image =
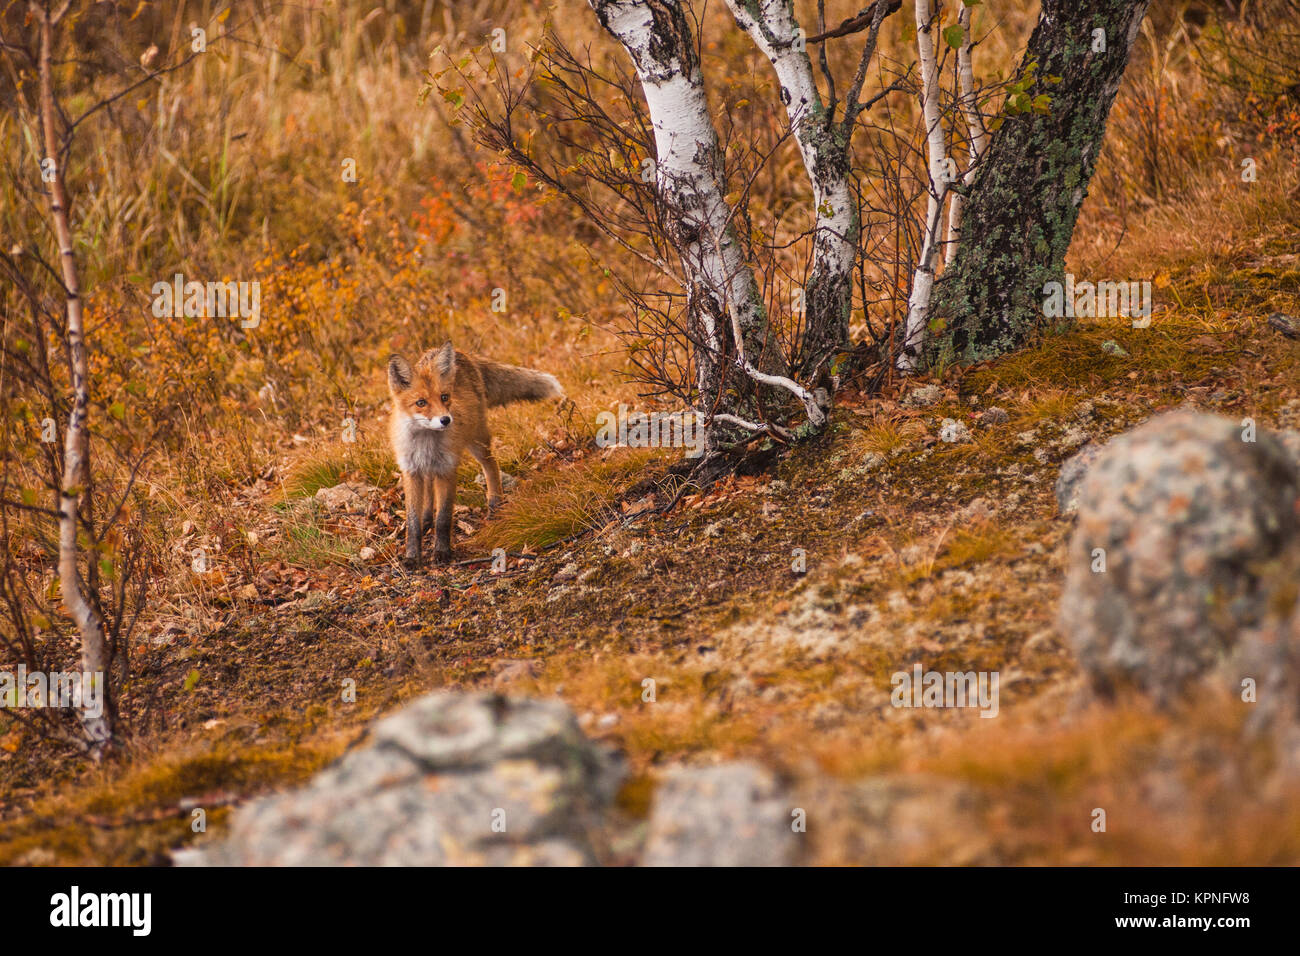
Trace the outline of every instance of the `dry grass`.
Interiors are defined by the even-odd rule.
[[[474,538],[474,545],[489,550],[503,547],[507,552],[534,551],[567,539],[581,532],[600,528],[617,515],[612,506],[624,491],[645,475],[652,462],[664,456],[653,450],[620,449],[607,458],[588,459],[570,466],[551,470],[523,482],[511,492],[501,510]]]

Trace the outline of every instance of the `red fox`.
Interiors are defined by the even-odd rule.
[[[492,453],[486,408],[522,401],[536,401],[564,395],[559,382],[550,374],[498,363],[456,351],[450,341],[438,350],[429,350],[413,365],[396,353],[388,358],[388,379],[393,405],[389,434],[404,483],[407,514],[406,567],[412,569],[420,565],[422,533],[435,521],[435,489],[436,511],[434,562],[443,565],[451,560],[451,529],[456,491],[457,469],[466,449],[482,467],[486,481],[488,510],[499,507],[502,492],[499,467]]]

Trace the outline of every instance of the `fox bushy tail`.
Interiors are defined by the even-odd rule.
[[[490,407],[499,406],[521,401],[538,401],[553,397],[562,397],[565,393],[554,375],[537,371],[479,359],[479,365],[487,402]]]

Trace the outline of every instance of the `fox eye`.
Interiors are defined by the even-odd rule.
[[[421,408],[426,407],[428,403],[426,399],[421,398],[416,401],[415,406]]]
[[[440,397],[441,402],[445,405],[449,402],[450,396],[448,393],[443,393]]]

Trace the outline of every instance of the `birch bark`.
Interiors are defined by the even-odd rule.
[[[848,348],[852,274],[855,263],[860,224],[857,209],[850,187],[849,130],[834,122],[819,93],[803,33],[794,15],[793,0],[726,0],[735,20],[770,62],[780,85],[780,94],[813,191],[815,214],[813,261],[804,293],[805,321],[801,373],[814,374],[835,352]]]
[[[826,419],[810,392],[790,379],[765,370],[766,311],[749,260],[747,245],[731,225],[731,210],[725,199],[722,162],[689,23],[682,5],[674,0],[588,0],[601,25],[624,46],[632,60],[645,96],[655,138],[657,192],[666,209],[676,248],[691,281],[690,316],[697,339],[696,378],[699,401],[708,419],[718,413],[720,421],[735,422],[746,410],[735,401],[736,391],[728,387],[728,369],[734,365],[755,383],[785,388],[802,403],[814,426]],[[708,445],[717,447],[717,430],[708,428]]]
[[[913,278],[904,330],[904,337],[897,364],[901,371],[913,371],[918,368],[926,330],[926,322],[935,276],[935,254],[949,176],[939,101],[938,67],[933,32],[935,18],[929,0],[915,0],[915,11],[919,60],[922,80],[921,95],[923,118],[926,129],[928,184],[927,210],[921,248]]]
[[[987,148],[988,138],[975,96],[972,51],[972,35],[971,28],[972,8],[962,4],[957,18],[962,31],[962,43],[957,52],[957,73],[959,104],[966,122],[969,145],[969,157],[967,167],[962,178],[963,186],[969,186],[973,179],[977,164]],[[950,198],[947,242],[945,246],[945,266],[951,263],[955,257],[960,236],[965,197],[959,191]]]
[[[59,537],[58,566],[62,601],[80,633],[82,679],[99,682],[93,699],[103,704],[98,715],[82,704],[82,723],[93,753],[98,754],[113,736],[113,725],[108,683],[110,659],[104,621],[90,599],[79,566],[78,527],[83,498],[90,493],[90,452],[88,426],[89,378],[81,294],[73,244],[59,140],[56,129],[56,111],[53,87],[53,30],[69,7],[67,3],[55,14],[33,3],[32,8],[40,23],[39,104],[45,157],[54,161],[53,179],[50,183],[50,206],[59,253],[60,270],[66,296],[66,339],[72,383],[73,399],[64,441],[64,466],[59,503]]]

